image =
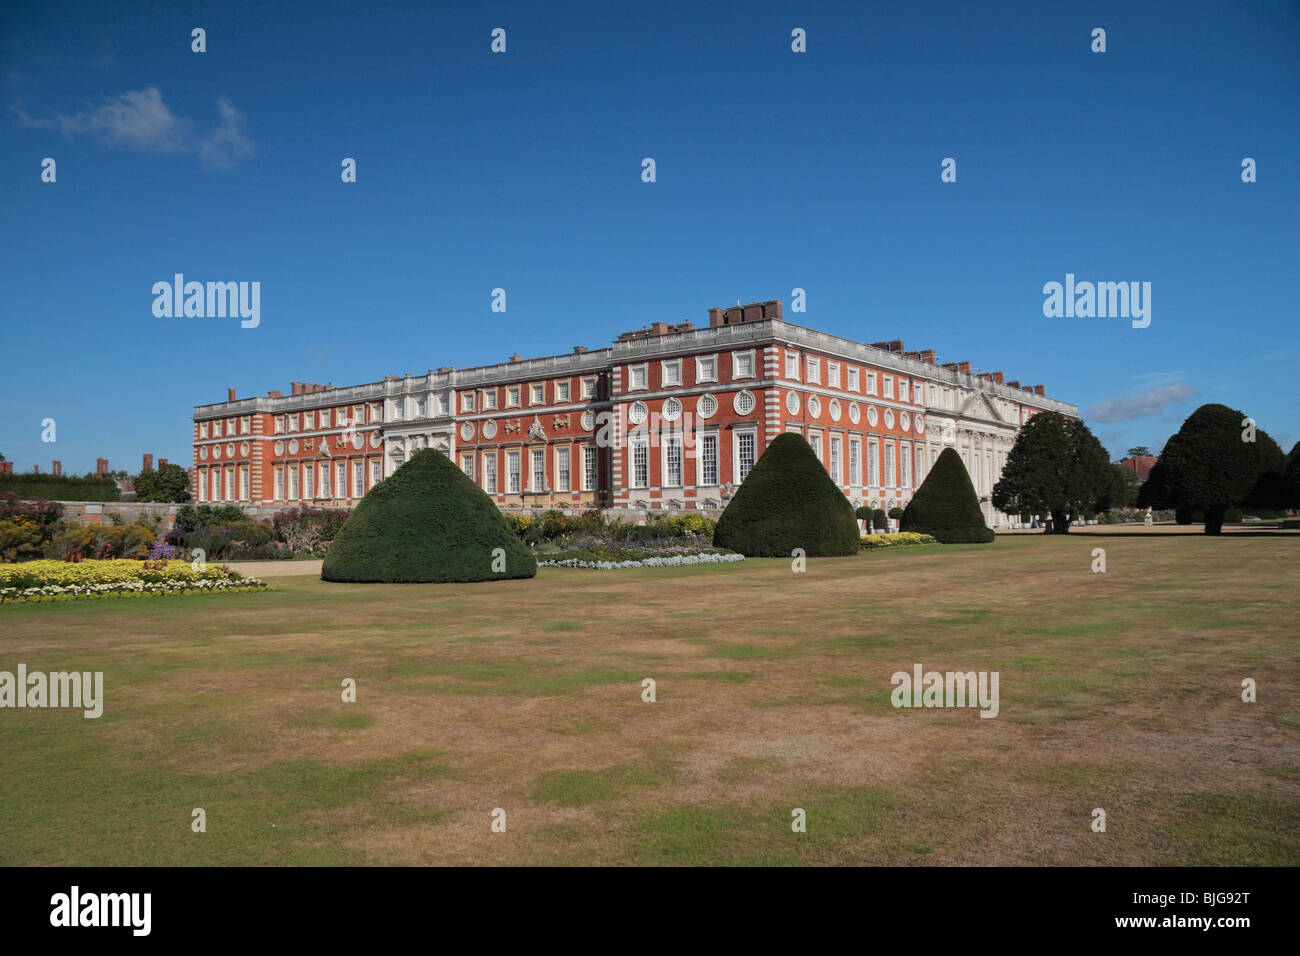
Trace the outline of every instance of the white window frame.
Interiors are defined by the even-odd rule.
[[[879,483],[880,475],[879,469],[880,461],[880,440],[869,438],[867,444],[867,480],[863,487],[882,487]]]
[[[860,391],[860,382],[859,369],[854,366],[849,366],[847,370],[847,389],[855,393]]]
[[[684,455],[683,443],[681,434],[676,432],[665,434],[660,436],[661,456],[661,487],[680,488],[684,486],[685,478]],[[676,453],[675,474],[672,463],[674,449]]]
[[[683,372],[681,358],[671,360],[661,360],[661,388],[682,386],[683,382],[682,376]]]
[[[555,402],[558,404],[563,403],[567,403],[571,401],[571,382],[568,380],[559,380],[554,383]]]
[[[648,390],[648,363],[641,363],[641,364],[628,366],[627,387],[627,391],[644,391]],[[640,384],[637,384],[638,372],[641,380]]]
[[[911,488],[911,463],[912,449],[910,443],[901,443],[899,449],[899,488],[906,490]]]
[[[861,438],[850,436],[848,444],[849,450],[848,466],[849,470],[849,486],[856,488],[862,487],[861,474],[862,457],[861,448]]]
[[[697,383],[704,382],[718,382],[717,367],[717,354],[712,355],[700,356],[695,357],[696,368],[695,377]],[[704,363],[711,363],[712,367],[711,371],[706,371]]]
[[[544,405],[546,404],[545,387],[545,382],[538,383],[529,383],[530,402],[529,403],[530,407]]]
[[[571,465],[572,459],[571,446],[566,445],[555,448],[556,492],[571,492]]]
[[[483,408],[485,411],[492,410],[496,410],[498,397],[496,389],[487,389],[483,391]]]
[[[883,398],[894,398],[894,390],[893,386],[894,380],[893,376],[883,375],[882,380]]]
[[[516,494],[522,493],[522,450],[510,450],[506,452],[507,472],[507,481],[506,485],[507,493]]]
[[[475,461],[473,453],[462,453],[461,458],[461,469],[463,473],[473,481],[475,480]]]
[[[472,412],[476,411],[475,393],[472,391],[462,393],[462,404],[461,408],[462,412]]]
[[[274,500],[281,501],[285,500],[284,496],[285,484],[284,466],[276,466],[274,469]]]
[[[877,373],[869,370],[866,373],[866,390],[865,394],[869,396],[873,396],[877,394]]]
[[[343,499],[348,499],[348,472],[346,460],[336,462],[335,471],[335,489],[336,497]]]
[[[741,484],[758,460],[759,454],[757,450],[757,428],[747,428],[745,429],[736,429],[733,433],[733,475],[736,485]],[[745,468],[741,455],[741,438],[748,438],[752,444],[754,461]]]
[[[799,369],[799,353],[786,351],[785,354],[785,379],[792,381],[800,382]]]
[[[332,462],[325,461],[320,463],[318,483],[320,494],[322,498],[329,499],[333,497],[331,492],[332,486],[331,476]]]
[[[599,465],[598,450],[595,445],[583,445],[583,491],[595,491],[599,478]]]
[[[841,367],[839,363],[835,363],[827,361],[827,387],[838,389],[841,387]]]
[[[732,376],[733,380],[742,379],[751,379],[756,377],[755,353],[753,349],[741,351],[732,352],[733,365]],[[750,371],[746,372],[741,371],[741,359],[747,359]]]
[[[810,355],[806,358],[805,365],[805,372],[807,384],[820,384],[820,367],[821,361],[819,357]]]
[[[833,434],[828,437],[828,471],[833,481],[837,487],[843,485],[843,436]]]
[[[895,443],[891,440],[885,440],[883,443],[884,487],[890,489],[896,488],[895,457],[894,453],[895,449]]]
[[[497,495],[497,456],[496,451],[483,453],[482,469],[483,473],[484,490],[489,494]]]
[[[516,408],[521,407],[522,393],[522,386],[511,386],[506,388],[506,408]]]
[[[354,459],[352,471],[353,493],[353,498],[360,498],[364,497],[365,490],[364,485],[365,476],[364,471],[364,461],[361,459]]]
[[[637,489],[645,489],[649,487],[650,470],[649,463],[649,437],[643,431],[628,439],[629,487]]]
[[[581,390],[581,397],[585,400],[595,399],[597,386],[597,377],[587,377],[580,380]]]
[[[546,492],[546,458],[545,449],[535,449],[530,449],[530,491],[535,493]],[[540,483],[539,480],[539,470],[540,472]],[[540,461],[540,470],[538,466]]]

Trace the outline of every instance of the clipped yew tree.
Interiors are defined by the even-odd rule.
[[[962,460],[954,448],[944,448],[903,513],[900,524],[901,530],[931,535],[943,543],[987,543],[995,540],[994,532],[986,524],[972,483]]]
[[[784,433],[775,438],[744,480],[717,523],[713,544],[752,557],[790,557],[795,548],[803,549],[806,556],[837,556],[857,554],[862,546],[853,506],[835,484],[802,435]]]
[[[327,550],[322,569],[322,580],[338,582],[464,582],[533,577],[537,569],[535,558],[512,532],[503,514],[486,494],[439,450],[427,449],[415,454],[391,476],[370,490],[349,516]]]

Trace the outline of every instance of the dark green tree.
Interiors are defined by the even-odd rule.
[[[142,472],[134,479],[135,496],[137,501],[146,502],[185,502],[190,500],[189,487],[189,476],[185,469],[173,463],[168,463],[160,468]]]
[[[1124,499],[1124,484],[1104,448],[1082,421],[1054,412],[1044,412],[1035,415],[1023,426],[1007,459],[1001,478],[993,489],[992,502],[1001,511],[1013,514],[1051,514],[1053,533],[1068,533],[1070,517],[1097,513],[1121,504]]]
[[[1143,445],[1130,448],[1126,453],[1128,457],[1147,456],[1151,456],[1152,453],[1148,447]]]
[[[944,448],[903,513],[900,522],[901,531],[930,534],[943,543],[988,543],[995,539],[994,531],[987,526],[967,470],[958,453],[952,448]]]
[[[861,546],[859,531],[851,504],[839,490],[802,436],[785,432],[773,440],[743,482],[718,521],[714,534],[714,544],[753,557],[789,557],[797,547],[810,557],[858,554]]]
[[[1272,476],[1284,473],[1284,457],[1274,441],[1264,432],[1248,424],[1242,412],[1220,404],[1206,404],[1195,410],[1169,440],[1140,493],[1139,505],[1175,509],[1181,515],[1203,512],[1206,534],[1219,534],[1227,511],[1230,507],[1263,503],[1278,495],[1281,482]]]
[[[441,452],[428,448],[413,455],[399,470],[369,491],[337,533],[323,561],[322,580],[344,582],[472,582],[536,576],[536,558],[517,537],[492,499]]]

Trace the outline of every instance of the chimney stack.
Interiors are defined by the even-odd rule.
[[[1004,382],[1005,375],[1002,371],[996,371],[992,373],[992,378],[995,383],[1000,385],[1005,383]]]
[[[109,463],[108,459],[102,458],[96,458],[96,475],[99,477],[103,477],[107,475],[109,468]]]
[[[232,387],[228,387],[228,402],[232,402],[236,401],[236,389]]]
[[[1010,387],[1020,389],[1022,384],[1017,380],[1012,380],[1005,383]]]
[[[13,474],[13,462],[7,461],[0,461],[0,474]]]
[[[168,464],[168,460],[165,458],[160,458],[158,463],[158,467],[160,470]]]
[[[55,459],[52,463],[51,473],[55,476],[59,476],[62,474],[61,461]]]
[[[147,453],[142,455],[142,472],[153,471],[153,455]]]
[[[39,474],[39,465],[33,465],[33,474]]]
[[[1035,395],[1040,396],[1045,396],[1045,386],[1041,384],[1033,385],[1033,391]]]
[[[936,356],[934,350],[921,350],[920,355],[922,361],[932,365],[936,364]]]
[[[957,363],[959,372],[967,374],[971,373],[971,363],[967,361]]]
[[[284,397],[282,392],[278,390],[269,390],[267,394],[267,398],[278,399]]]

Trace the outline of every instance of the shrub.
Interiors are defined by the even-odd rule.
[[[873,509],[871,519],[873,528],[882,531],[888,528],[887,515],[883,509]]]
[[[329,581],[370,582],[466,582],[536,576],[536,560],[511,531],[510,525],[487,494],[438,450],[428,449],[415,454],[389,478],[373,488],[354,509],[334,540],[323,562],[322,579]],[[503,549],[505,571],[493,572],[494,549]]]
[[[18,498],[31,499],[37,498],[58,501],[88,501],[95,502],[118,501],[121,496],[113,479],[90,476],[82,477],[46,474],[11,474],[0,474],[0,492],[14,492]]]
[[[34,521],[26,517],[15,516],[0,519],[0,559],[7,561],[20,561],[38,558],[42,556],[41,546],[43,541],[42,528]]]
[[[860,520],[865,522],[869,522],[872,520],[874,512],[870,507],[864,506],[855,509],[855,517]]]
[[[74,521],[64,522],[54,534],[48,552],[51,557],[59,557],[65,560],[84,559],[125,559],[138,560],[148,557],[156,539],[153,527],[146,519],[137,519],[134,523],[102,524],[83,524]]]
[[[894,507],[888,511],[888,517],[897,520],[901,520],[904,513],[904,509],[898,507]]]
[[[794,548],[802,548],[808,556],[852,555],[860,550],[859,535],[853,508],[834,483],[803,437],[794,433],[783,433],[775,438],[747,476],[715,526],[713,544],[750,556],[790,556]]]
[[[329,509],[305,507],[287,509],[276,513],[272,520],[275,539],[285,544],[290,552],[299,555],[324,553],[338,533],[350,514],[346,509]]]
[[[233,505],[223,505],[217,506],[202,504],[198,505],[185,505],[178,510],[174,526],[188,532],[204,527],[222,527],[249,521],[240,507]]]
[[[995,534],[986,524],[979,507],[979,502],[965,467],[958,453],[953,448],[945,448],[904,512],[901,522],[901,531],[930,534],[942,543],[986,543],[994,540]]]

